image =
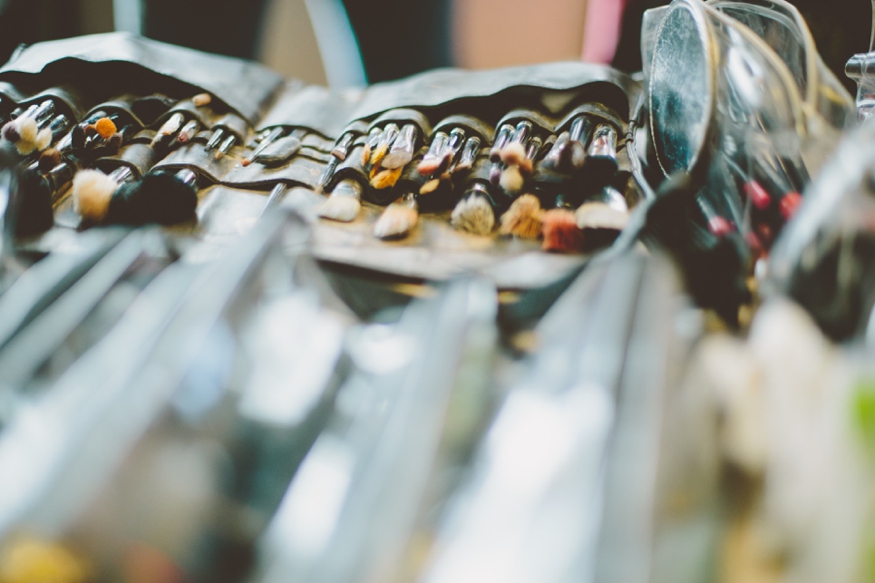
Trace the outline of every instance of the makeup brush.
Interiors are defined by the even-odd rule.
[[[544,212],[538,198],[531,194],[523,194],[517,198],[502,216],[499,232],[504,235],[510,235],[525,239],[536,239],[541,235],[542,227],[542,216]]]
[[[52,134],[52,141],[55,141],[70,130],[72,123],[67,116],[61,114],[52,119],[52,120],[48,127]]]
[[[373,233],[375,237],[382,239],[392,239],[406,236],[418,221],[418,203],[415,193],[407,193],[402,197],[387,207],[374,225]]]
[[[594,131],[592,139],[587,151],[587,163],[599,174],[597,180],[607,180],[616,173],[618,168],[617,155],[617,133],[613,126],[609,124],[599,124]]]
[[[99,223],[104,219],[109,211],[110,201],[122,183],[132,178],[132,171],[126,166],[121,166],[108,175],[98,170],[86,169],[79,171],[74,177],[72,187],[72,195],[75,208],[85,221]]]
[[[499,130],[489,154],[489,158],[491,162],[496,163],[501,161],[501,155],[502,149],[506,146],[514,131],[514,127],[510,124],[503,124]]]
[[[489,235],[495,227],[495,212],[487,188],[483,183],[475,182],[467,191],[464,196],[455,207],[451,216],[451,224],[457,229],[478,235]]]
[[[54,114],[56,109],[54,101],[50,100],[44,100],[31,115],[37,123],[38,127],[42,128],[48,124]]]
[[[514,147],[512,152],[506,156],[507,160],[506,162],[507,166],[502,172],[499,184],[508,194],[512,196],[520,192],[524,185],[526,176],[530,176],[533,170],[534,164],[534,160],[538,153],[542,144],[542,140],[536,136],[531,138],[528,145],[524,147],[522,143],[519,148]],[[522,157],[519,156],[519,149],[522,148]],[[511,148],[512,141],[507,148]]]
[[[198,199],[197,192],[197,174],[189,169],[181,169],[175,173],[165,172],[148,173],[142,180],[124,183],[111,198],[105,221],[117,224],[137,225],[154,224],[171,225],[188,220],[195,215]]]
[[[453,167],[452,172],[454,174],[471,170],[481,149],[481,142],[480,138],[476,136],[472,136],[465,142],[459,162]]]
[[[196,119],[191,119],[181,128],[177,136],[177,142],[184,145],[188,143],[193,139],[200,129],[200,122]],[[244,160],[244,166],[246,161]]]
[[[394,123],[389,123],[384,127],[379,141],[372,153],[370,160],[370,165],[375,168],[379,166],[384,158],[387,154],[394,141],[397,137],[399,133],[398,125]]]
[[[339,181],[334,187],[332,191],[319,210],[319,216],[328,219],[343,222],[349,222],[354,220],[359,214],[361,207],[361,199],[363,188],[361,184],[356,180],[352,179],[345,179]]]
[[[156,148],[164,146],[174,138],[181,128],[185,120],[185,115],[181,112],[175,112],[164,122],[155,135],[151,143],[151,148]]]
[[[620,192],[611,186],[607,186],[580,206],[575,213],[577,227],[581,230],[586,245],[591,248],[607,246],[613,243],[629,222],[629,213],[626,201]]]
[[[465,143],[465,131],[461,128],[454,128],[451,132],[448,138],[445,146],[438,160],[438,164],[431,176],[431,179],[425,183],[420,187],[419,194],[423,195],[430,194],[438,190],[442,184],[449,186],[452,190],[452,176],[456,165],[460,159],[460,154]],[[479,137],[477,143],[479,146]]]
[[[345,161],[352,143],[354,140],[354,133],[348,132],[343,135],[332,150],[330,154],[340,161]]]
[[[417,126],[413,124],[405,124],[401,129],[398,136],[394,141],[388,153],[383,159],[381,163],[382,167],[389,170],[399,169],[402,168],[412,160],[418,132]]]
[[[365,166],[368,164],[373,151],[377,146],[380,140],[382,133],[382,129],[378,127],[373,127],[369,133],[362,151],[361,160],[361,166]]]
[[[434,135],[428,150],[418,165],[417,170],[421,176],[431,176],[438,172],[445,158],[445,151],[449,142],[449,138],[448,134],[442,131],[438,131]]]
[[[563,153],[564,159],[561,165],[568,168],[573,172],[582,168],[586,159],[586,147],[592,139],[594,127],[592,121],[585,115],[580,115],[573,120],[570,127],[568,143]]]
[[[345,133],[338,141],[331,153],[332,155],[330,160],[319,180],[315,189],[316,193],[321,194],[329,183],[333,177],[334,173],[342,160],[345,160],[348,154],[354,138],[351,133]],[[303,133],[300,133],[300,139],[303,139]],[[303,130],[295,130],[299,132],[303,132]]]
[[[381,190],[393,187],[397,182],[403,172],[403,168],[398,168],[394,169],[385,169],[377,171],[372,177],[370,181],[371,186],[377,190]]]
[[[702,214],[707,222],[709,231],[717,237],[722,237],[736,230],[734,224],[719,214],[711,203],[702,196],[697,196],[695,200]]]
[[[205,145],[204,150],[208,152],[215,150],[226,138],[227,130],[221,127],[214,130],[211,136]]]
[[[35,151],[41,151],[46,149],[51,144],[52,138],[52,131],[48,128],[40,129],[34,117],[30,115],[23,115],[10,122],[3,126],[2,133],[3,138],[13,143],[20,154],[24,155],[28,155]]]
[[[274,208],[280,204],[288,189],[288,184],[279,181],[273,188],[259,216],[263,216]]]
[[[542,250],[564,253],[581,251],[584,243],[583,231],[579,229],[573,208],[566,204],[563,196],[559,195],[556,199],[555,208],[545,212],[542,219],[543,223],[542,229],[543,239]]]
[[[573,169],[569,161],[569,154],[570,132],[564,130],[558,137],[544,159],[542,165],[549,170],[562,173],[571,173]]]
[[[215,150],[213,155],[216,160],[219,160],[231,150],[235,144],[237,140],[237,138],[234,134],[228,133],[227,137],[223,140],[219,147]]]
[[[278,126],[271,129],[267,135],[260,141],[258,145],[253,151],[251,155],[243,159],[242,164],[244,166],[250,165],[265,149],[284,134],[285,130],[282,126]]]

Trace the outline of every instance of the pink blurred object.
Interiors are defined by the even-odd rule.
[[[583,39],[582,60],[588,62],[610,64],[616,52],[621,29],[622,16],[628,0],[588,0],[586,14]]]

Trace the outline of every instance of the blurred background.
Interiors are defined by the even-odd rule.
[[[648,8],[668,3],[663,0],[432,0],[423,3],[398,0],[131,0],[0,0],[0,60],[5,62],[18,44],[122,29],[152,38],[212,52],[259,60],[287,76],[313,83],[346,86],[394,79],[437,67],[453,66],[483,68],[574,59],[611,63],[631,73],[640,69],[639,39],[641,15]],[[870,3],[866,0],[795,0],[810,26],[826,62],[851,91],[855,87],[842,73],[848,55],[867,51],[870,32]]]

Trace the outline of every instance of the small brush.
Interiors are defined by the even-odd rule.
[[[405,124],[401,129],[391,148],[388,153],[383,159],[381,164],[385,169],[392,170],[402,168],[412,160],[417,139],[418,129],[416,125],[412,124]]]
[[[278,126],[271,129],[267,135],[262,138],[258,145],[253,151],[251,155],[243,159],[242,164],[244,166],[249,166],[264,150],[285,133],[285,128]]]
[[[345,179],[338,182],[334,187],[330,195],[323,204],[319,211],[319,216],[328,219],[343,222],[352,222],[358,215],[361,208],[361,199],[363,188],[360,182],[353,179]]]
[[[39,128],[41,129],[49,123],[55,112],[56,108],[54,101],[50,100],[45,100],[32,112],[31,116],[36,121]]]
[[[476,182],[469,189],[453,210],[451,217],[451,224],[457,229],[477,235],[488,235],[493,231],[495,224],[495,212],[485,184]]]
[[[465,142],[459,162],[452,169],[453,174],[465,172],[471,170],[481,149],[481,142],[480,138],[476,136],[472,136]]]
[[[177,112],[173,114],[164,122],[155,135],[151,143],[151,148],[158,148],[167,144],[172,141],[181,128],[186,119],[182,112]]]
[[[354,140],[354,134],[348,132],[343,135],[332,150],[330,154],[340,161],[345,161],[351,146]]]
[[[552,171],[563,173],[569,173],[573,170],[571,166],[568,162],[570,156],[566,153],[569,149],[570,139],[570,132],[564,130],[558,137],[543,160],[543,166]]]
[[[62,114],[55,116],[48,127],[52,134],[52,139],[53,141],[58,139],[69,131],[72,125],[72,123],[67,116]]]
[[[499,186],[507,193],[512,196],[518,193],[522,190],[525,180],[523,173],[528,170],[527,174],[531,174],[532,164],[531,160],[527,160],[527,143],[532,132],[533,126],[529,121],[520,121],[516,127],[513,136],[501,150],[500,157],[505,166],[499,177]],[[542,140],[538,139],[536,146],[539,148]],[[532,157],[538,152],[536,148]],[[521,167],[525,166],[525,170]]]
[[[268,213],[273,209],[278,206],[284,197],[288,189],[288,185],[282,182],[275,184],[259,216],[261,217]]]
[[[447,147],[449,140],[449,136],[445,132],[439,131],[434,134],[428,150],[417,167],[419,174],[423,176],[432,176],[438,171],[445,157],[444,153]]]
[[[542,250],[564,253],[578,252],[583,248],[584,242],[583,232],[579,229],[575,215],[574,210],[564,202],[564,198],[560,195],[556,199],[555,208],[545,212],[542,219],[543,224],[542,229],[543,239]]]
[[[504,235],[510,235],[525,239],[536,239],[541,235],[542,227],[542,216],[544,212],[537,197],[531,194],[523,194],[515,200],[508,210],[501,217],[500,233]]]
[[[364,145],[361,157],[361,166],[367,166],[373,151],[379,143],[382,133],[382,129],[378,127],[374,127],[370,131]]]
[[[227,130],[221,127],[214,130],[211,136],[207,142],[204,147],[204,151],[208,152],[212,151],[218,147],[226,138]]]
[[[525,152],[524,157],[519,162],[509,166],[503,170],[501,176],[499,184],[508,194],[512,196],[520,192],[523,188],[525,181],[525,177],[530,176],[534,168],[534,160],[538,154],[542,145],[542,141],[540,137],[534,136],[530,140]]]
[[[237,138],[234,134],[229,133],[225,139],[222,142],[219,147],[215,150],[213,155],[216,160],[220,159],[230,151],[234,146],[236,144]]]
[[[452,178],[454,170],[460,159],[462,150],[465,143],[465,130],[461,128],[454,128],[450,133],[446,142],[438,159],[438,163],[431,175],[431,179],[429,180],[420,187],[419,194],[424,195],[430,194],[438,190],[442,185],[451,189],[453,188]]]
[[[181,128],[177,136],[178,143],[183,144],[188,144],[197,134],[201,127],[200,122],[196,119],[191,119]]]
[[[376,222],[373,231],[374,236],[381,239],[395,239],[407,236],[417,223],[419,215],[417,199],[415,193],[407,193],[402,198],[388,206]]]
[[[355,136],[348,132],[340,138],[331,153],[331,159],[320,177],[314,191],[320,195],[332,179],[335,171],[342,161],[346,159]],[[299,132],[304,130],[295,130]],[[303,133],[300,138],[303,139]]]
[[[501,152],[510,139],[514,131],[514,127],[510,124],[503,124],[499,130],[489,154],[489,158],[491,162],[496,163],[501,161]]]
[[[569,133],[568,144],[563,152],[564,158],[561,165],[569,169],[573,172],[582,168],[586,160],[586,145],[592,141],[594,130],[594,126],[591,120],[585,114],[575,118],[572,122]]]
[[[388,123],[383,129],[379,142],[373,151],[369,162],[372,167],[376,168],[380,165],[399,133],[399,128],[397,124],[393,123]]]
[[[606,179],[615,174],[618,168],[617,155],[617,132],[611,124],[599,124],[594,131],[592,140],[587,150],[588,163],[599,171]]]

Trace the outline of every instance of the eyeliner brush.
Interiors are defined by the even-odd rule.
[[[315,191],[320,194],[324,191],[324,189],[332,179],[333,175],[341,161],[345,160],[348,154],[349,149],[355,137],[350,133],[345,133],[338,141],[331,153],[331,158],[316,186]]]
[[[180,112],[176,112],[169,117],[159,129],[151,143],[152,148],[163,146],[174,138],[174,137],[180,129],[185,120],[184,114]]]
[[[263,138],[253,151],[251,155],[243,159],[242,164],[244,166],[248,166],[272,143],[283,135],[285,130],[282,126],[278,126],[271,129],[267,135]]]
[[[207,152],[213,151],[225,138],[226,130],[223,128],[217,128],[213,133],[207,143],[205,144],[204,149]]]
[[[230,151],[236,143],[237,139],[235,135],[229,133],[229,134],[214,153],[214,157],[217,161],[220,159]]]
[[[189,143],[199,131],[201,126],[199,121],[195,119],[192,119],[184,125],[177,136],[178,143],[183,144]]]

